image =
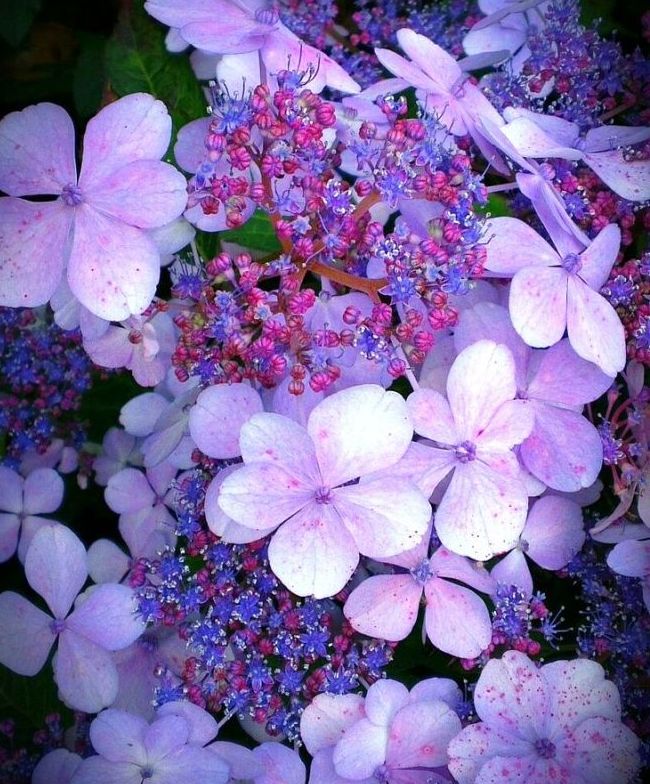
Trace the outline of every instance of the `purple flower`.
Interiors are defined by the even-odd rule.
[[[269,544],[269,561],[274,572],[290,590],[303,597],[312,594],[317,598],[330,597],[342,589],[358,564],[359,552],[374,557],[393,555],[411,548],[423,535],[431,512],[428,502],[411,482],[403,479],[380,479],[354,483],[350,481],[395,464],[404,455],[413,434],[406,404],[400,396],[373,385],[362,385],[338,392],[319,403],[310,414],[306,428],[283,416],[266,413],[255,414],[241,429],[240,446],[245,465],[224,480],[218,498],[219,508],[240,525],[266,532],[281,525]]]
[[[449,768],[459,784],[521,784],[547,784],[551,781],[573,784],[624,784],[631,780],[638,766],[638,740],[632,731],[621,723],[620,699],[615,684],[604,679],[604,670],[598,663],[584,659],[554,662],[539,668],[522,653],[510,650],[499,660],[490,660],[482,671],[474,693],[475,709],[481,721],[464,729],[449,745]]]
[[[62,108],[46,102],[6,116],[0,124],[0,189],[12,198],[0,198],[0,304],[16,307],[46,304],[56,290],[67,266],[67,281],[74,296],[93,313],[107,320],[121,320],[144,311],[152,300],[159,278],[160,254],[154,242],[144,230],[160,227],[178,218],[186,205],[186,181],[171,165],[160,161],[168,146],[172,122],[163,104],[149,95],[136,92],[102,109],[88,124],[84,140],[84,158],[79,179],[76,174],[74,129],[71,119]],[[55,195],[56,201],[30,202],[16,196]]]
[[[157,718],[150,725],[142,718],[117,709],[104,710],[90,725],[90,739],[98,755],[85,759],[71,780],[71,784],[96,784],[101,781],[113,784],[139,784],[144,781],[153,784],[193,784],[200,781],[208,781],[212,784],[225,784],[229,779],[229,766],[214,752],[203,747],[217,734],[217,723],[209,714],[191,703],[168,703],[157,711]]]
[[[515,548],[492,569],[491,574],[499,583],[518,586],[531,595],[533,591],[533,581],[526,560],[526,555],[544,569],[558,570],[566,566],[581,548],[585,539],[582,514],[580,506],[569,499],[553,495],[547,495],[536,501],[529,514],[523,531]]]
[[[497,127],[503,124],[503,119],[477,86],[469,82],[459,63],[454,58],[425,36],[408,29],[401,29],[396,34],[399,45],[412,60],[407,59],[387,49],[375,49],[376,57],[397,78],[378,83],[363,94],[369,96],[397,92],[411,86],[417,88],[428,110],[434,109],[440,116],[441,121],[456,136],[470,134],[485,157],[499,171],[507,175],[509,169],[494,145],[483,132],[478,123],[479,118],[486,118]]]
[[[526,399],[534,412],[535,423],[532,431],[522,444],[519,455],[525,467],[537,478],[553,489],[573,493],[594,483],[602,466],[603,451],[598,431],[590,421],[581,415],[583,405],[597,399],[611,386],[611,379],[595,366],[577,355],[566,338],[546,350],[531,350],[514,330],[506,309],[493,303],[484,302],[462,312],[454,337],[456,348],[461,349],[485,337],[506,345],[513,354],[518,397]]]
[[[55,522],[39,516],[56,511],[61,504],[64,493],[64,484],[59,474],[51,468],[37,468],[25,479],[11,469],[0,466],[0,562],[8,560],[18,548],[19,559],[23,562],[28,548],[36,532],[43,526]]]
[[[509,122],[501,130],[522,156],[537,158],[563,158],[575,161],[582,160],[615,192],[624,198],[633,201],[645,201],[650,199],[650,160],[627,161],[620,148],[646,141],[650,136],[650,128],[606,125],[589,130],[583,140],[578,125],[560,117],[538,114],[525,109],[508,108],[504,113]]]
[[[244,54],[258,51],[267,73],[274,75],[290,67],[308,72],[311,77],[309,87],[314,92],[321,92],[326,86],[349,93],[358,92],[359,86],[340,65],[327,55],[302,41],[280,21],[277,9],[263,0],[247,0],[240,2],[232,0],[153,0],[148,0],[144,5],[149,14],[161,22],[177,29],[177,34],[188,43],[205,52],[221,54]],[[254,85],[259,84],[261,80],[255,80]]]
[[[643,595],[646,606],[650,610],[650,540],[646,539],[640,541],[629,540],[620,542],[612,549],[607,558],[607,563],[612,570],[622,575],[640,578],[642,583]]]
[[[429,495],[441,481],[453,471],[450,482],[435,514],[436,531],[443,545],[457,554],[484,560],[515,545],[525,522],[528,498],[516,456],[511,450],[529,435],[533,425],[533,413],[526,401],[516,400],[515,363],[508,348],[488,340],[482,340],[461,351],[452,366],[447,379],[447,399],[438,392],[422,388],[413,393],[407,401],[417,433],[434,442],[431,446],[415,443],[407,455],[402,473],[412,466],[420,488]]]
[[[344,784],[352,780],[363,784],[415,784],[443,780],[433,776],[447,763],[447,745],[460,732],[461,722],[451,706],[459,701],[460,694],[455,684],[447,679],[432,678],[419,683],[410,691],[401,683],[391,680],[381,680],[369,687],[365,700],[357,695],[318,695],[304,711],[301,721],[301,736],[313,757],[310,784]]]
[[[487,572],[476,567],[467,560],[441,547],[429,558],[428,553],[429,536],[425,535],[421,544],[404,554],[380,560],[408,569],[406,573],[379,575],[369,577],[353,590],[346,602],[344,612],[353,627],[364,634],[392,641],[402,640],[410,633],[415,624],[423,594],[426,598],[425,629],[430,641],[442,651],[464,658],[477,658],[488,646],[491,640],[491,621],[484,602],[474,593],[456,582],[466,583],[480,590],[491,593],[496,586]]]
[[[534,230],[518,219],[503,217],[492,220],[488,226],[490,240],[487,246],[486,269],[492,274],[501,277],[512,277],[509,302],[509,310],[514,328],[527,344],[536,347],[552,346],[562,338],[566,329],[573,349],[580,357],[596,364],[603,372],[612,377],[625,366],[626,354],[624,328],[615,310],[598,292],[607,279],[619,251],[621,237],[620,230],[616,224],[607,225],[582,253],[568,253],[562,256]]]
[[[66,527],[59,525],[43,527],[34,537],[25,558],[25,574],[30,585],[46,602],[54,617],[48,615],[21,596],[11,591],[0,594],[0,662],[19,674],[34,675],[41,670],[57,637],[59,644],[53,661],[54,677],[62,700],[71,707],[87,712],[95,712],[112,703],[117,693],[118,676],[109,652],[125,648],[141,635],[143,624],[136,616],[132,589],[122,585],[107,584],[89,590],[81,596],[73,612],[69,614],[74,600],[87,579],[86,552],[80,540]]]

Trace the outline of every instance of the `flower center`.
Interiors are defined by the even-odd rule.
[[[382,764],[374,770],[373,778],[382,784],[388,784],[389,780],[389,770],[386,765]]]
[[[535,745],[535,749],[539,757],[546,759],[550,759],[555,757],[556,751],[556,747],[548,738],[543,738],[536,741]]]
[[[529,549],[529,542],[522,538],[520,538],[516,549],[517,549],[523,553],[526,553]]]
[[[582,262],[579,255],[571,253],[562,259],[562,266],[569,274],[574,275],[578,273],[582,267]]]
[[[467,463],[476,459],[476,447],[474,443],[469,441],[465,441],[455,447],[455,456],[458,461],[462,463]]]
[[[78,206],[83,200],[82,193],[78,186],[72,183],[67,183],[64,187],[61,193],[61,197],[63,201],[67,206],[74,207]]]
[[[332,498],[331,489],[327,487],[320,487],[315,493],[315,501],[320,504],[328,504],[332,503]]]
[[[49,627],[53,634],[56,635],[60,634],[66,627],[65,620],[58,619],[54,619],[50,622]]]
[[[421,585],[424,585],[435,573],[432,568],[428,559],[423,559],[418,565],[410,570],[410,573],[416,582]]]

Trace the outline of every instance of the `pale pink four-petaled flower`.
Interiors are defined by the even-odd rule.
[[[399,555],[379,559],[405,570],[394,574],[381,574],[369,577],[352,591],[344,607],[344,613],[354,628],[366,635],[397,642],[406,638],[415,625],[423,596],[426,602],[424,623],[427,636],[434,646],[446,653],[463,658],[477,658],[489,645],[492,638],[492,625],[485,603],[464,585],[492,594],[497,586],[486,570],[440,546],[429,558],[429,532],[417,547]]]
[[[411,440],[413,431],[406,404],[400,396],[372,384],[346,389],[323,400],[312,410],[305,428],[284,416],[268,413],[256,413],[241,429],[240,446],[244,464],[224,480],[217,499],[221,509],[238,524],[266,533],[279,526],[269,544],[269,558],[272,570],[288,588],[299,595],[331,596],[341,590],[356,568],[360,553],[373,557],[389,556],[410,549],[423,537],[430,515],[430,504],[413,483],[402,478],[363,480],[364,475],[391,467],[402,457]]]
[[[67,282],[74,296],[95,315],[108,320],[121,320],[144,311],[155,294],[160,272],[160,253],[153,239],[144,231],[164,226],[182,215],[187,199],[185,179],[176,169],[160,160],[167,150],[171,133],[171,119],[164,105],[146,93],[131,94],[105,107],[88,124],[84,138],[84,157],[79,178],[76,171],[74,126],[67,112],[55,104],[43,103],[7,115],[0,124],[0,189],[11,197],[0,199],[0,305],[15,307],[44,305],[50,300],[67,271]],[[57,200],[33,202],[16,197],[54,195]]]
[[[378,784],[424,784],[429,781],[438,784],[449,780],[445,769],[449,741],[460,732],[461,723],[454,709],[461,699],[460,691],[453,681],[440,678],[431,678],[418,683],[409,691],[403,684],[393,680],[381,680],[370,686],[364,698],[356,694],[337,695],[319,694],[305,710],[301,720],[301,736],[307,749],[313,756],[310,784]]]
[[[482,339],[460,352],[451,368],[447,380],[447,398],[434,390],[422,388],[411,394],[407,401],[416,433],[434,443],[413,445],[398,468],[401,475],[413,473],[420,488],[430,495],[445,477],[452,475],[435,515],[436,532],[444,546],[456,553],[483,561],[515,545],[525,523],[528,497],[517,458],[512,449],[530,434],[534,422],[532,410],[526,401],[514,399],[517,393],[514,359],[507,347]]]
[[[621,722],[621,706],[617,687],[605,679],[603,667],[591,660],[558,661],[539,667],[518,651],[507,651],[500,660],[490,660],[481,673],[474,694],[475,709],[481,721],[464,728],[449,744],[449,769],[459,784],[625,784],[631,780],[639,765],[638,740],[632,731]]]
[[[608,224],[584,251],[562,256],[532,228],[516,218],[502,217],[490,221],[486,267],[488,276],[512,277],[509,300],[509,311],[514,328],[528,345],[541,348],[551,346],[562,338],[566,330],[572,346],[579,356],[597,365],[603,372],[612,377],[625,367],[626,355],[624,329],[614,308],[598,292],[607,280],[619,252],[621,237],[617,224]]]

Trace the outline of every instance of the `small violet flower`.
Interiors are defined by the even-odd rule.
[[[192,784],[203,781],[213,784],[226,784],[229,780],[229,765],[213,752],[203,746],[217,734],[217,722],[205,711],[190,703],[171,703],[164,704],[158,711],[156,718],[150,725],[142,718],[118,709],[106,709],[91,723],[90,738],[97,755],[84,759],[71,780],[71,784],[96,784],[101,781],[113,784],[134,784],[142,782],[153,784]]]
[[[558,342],[567,330],[572,347],[580,357],[596,364],[603,372],[612,377],[624,368],[626,360],[625,336],[623,326],[615,310],[598,292],[607,279],[619,252],[621,237],[620,230],[616,224],[607,225],[586,249],[579,253],[568,253],[563,257],[531,227],[516,218],[502,217],[493,219],[488,226],[490,240],[487,245],[486,274],[512,278],[509,301],[509,310],[514,328],[527,344],[534,347],[548,347]]]
[[[87,579],[86,552],[83,545],[73,532],[61,525],[43,527],[34,537],[25,558],[25,574],[30,585],[45,601],[53,614],[53,618],[13,591],[0,593],[0,662],[21,675],[34,675],[41,670],[56,639],[60,642],[53,660],[54,677],[62,700],[72,708],[90,713],[98,711],[114,702],[118,687],[118,675],[109,652],[125,648],[139,637],[144,627],[136,615],[133,591],[126,586],[110,584],[99,586],[84,593],[73,612],[69,614],[74,600]]]
[[[353,590],[346,602],[344,612],[353,627],[363,634],[392,641],[401,640],[408,636],[415,624],[423,594],[426,599],[425,622],[426,633],[433,645],[445,652],[463,658],[476,658],[490,645],[492,633],[490,617],[484,602],[473,592],[456,582],[465,583],[485,592],[492,593],[497,586],[484,569],[477,568],[466,559],[440,547],[428,558],[428,546],[429,536],[425,536],[421,544],[401,556],[379,559],[409,571],[392,574],[383,574],[369,577]]]
[[[358,695],[341,695],[319,694],[303,713],[301,721],[301,735],[307,749],[313,756],[310,784],[345,784],[352,781],[362,784],[415,784],[431,781],[437,784],[448,779],[444,778],[448,744],[460,731],[461,723],[453,708],[460,700],[460,692],[453,682],[446,679],[432,678],[419,683],[410,691],[402,684],[393,680],[380,680],[369,687],[365,699]]]
[[[8,560],[18,549],[18,557],[23,562],[28,548],[35,533],[43,526],[56,522],[39,516],[56,511],[62,503],[64,492],[64,483],[57,471],[50,468],[38,468],[30,473],[26,479],[7,467],[0,466],[0,562]]]

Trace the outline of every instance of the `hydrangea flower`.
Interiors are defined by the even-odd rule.
[[[461,723],[452,706],[460,701],[459,690],[452,680],[433,678],[418,683],[410,692],[403,684],[393,680],[381,680],[369,687],[365,699],[357,695],[318,695],[304,711],[301,721],[301,735],[306,747],[313,756],[310,784],[343,784],[353,781],[363,784],[423,784],[428,781],[441,782],[437,774],[445,771],[448,742],[460,732]]]
[[[637,144],[650,138],[650,129],[643,127],[629,127],[605,125],[589,130],[582,139],[579,125],[562,118],[535,113],[525,109],[507,108],[503,114],[509,122],[501,129],[522,156],[537,158],[564,158],[577,161],[581,160],[588,166],[615,192],[624,198],[633,201],[645,201],[650,199],[650,160],[626,160],[621,147]]]
[[[419,90],[428,109],[433,109],[438,112],[442,123],[456,136],[470,134],[485,157],[499,171],[507,175],[509,170],[497,149],[482,131],[478,123],[479,118],[486,117],[497,126],[503,125],[503,119],[476,85],[469,82],[459,63],[454,58],[425,36],[408,29],[400,29],[396,35],[399,45],[411,61],[389,50],[380,48],[375,50],[377,58],[396,78],[380,82],[362,95],[369,96],[399,91],[412,86]]]
[[[18,556],[23,562],[29,545],[37,530],[44,525],[55,522],[39,516],[56,511],[62,503],[64,492],[64,484],[59,474],[51,468],[38,468],[30,473],[26,479],[7,467],[0,466],[0,562],[8,560],[18,548]]]
[[[264,532],[279,526],[269,545],[269,561],[274,572],[287,587],[300,596],[330,597],[342,589],[356,567],[361,553],[374,557],[393,555],[411,548],[423,535],[431,513],[428,502],[411,482],[403,479],[378,479],[354,483],[360,477],[396,464],[411,442],[412,428],[406,405],[401,396],[373,385],[363,385],[340,391],[320,402],[310,413],[306,428],[283,416],[267,413],[255,414],[241,429],[240,446],[245,465],[224,479],[218,499],[219,507],[238,524]]]
[[[425,597],[425,630],[432,644],[447,653],[464,658],[477,658],[490,644],[492,631],[490,617],[484,602],[474,593],[458,583],[464,583],[484,592],[492,593],[496,586],[486,570],[477,568],[466,559],[440,547],[428,558],[429,535],[425,535],[421,544],[404,554],[381,560],[409,571],[392,574],[382,574],[369,577],[353,590],[345,603],[344,612],[353,627],[364,634],[392,641],[402,640],[410,633],[416,622],[421,601]]]
[[[481,340],[460,352],[449,372],[447,380],[447,398],[433,390],[421,388],[410,395],[407,402],[417,433],[434,442],[430,445],[415,444],[405,459],[404,470],[412,469],[421,489],[430,494],[448,474],[453,473],[435,515],[436,531],[442,543],[453,552],[480,560],[485,560],[515,545],[525,522],[528,498],[517,459],[512,449],[529,435],[533,425],[533,413],[526,401],[516,399],[515,364],[509,349],[492,341]]]
[[[359,86],[335,60],[301,40],[280,21],[277,8],[263,0],[148,0],[144,7],[155,19],[176,29],[182,39],[204,52],[223,54],[243,54],[258,51],[261,63],[268,73],[275,74],[290,67],[306,71],[311,75],[310,88],[314,92],[321,92],[326,86],[345,92],[355,93],[359,91]]]
[[[143,631],[143,623],[135,616],[135,604],[132,589],[122,585],[106,584],[89,590],[81,597],[72,613],[70,608],[87,579],[86,552],[80,540],[66,526],[44,526],[34,537],[25,558],[25,574],[30,585],[45,601],[53,614],[54,619],[12,590],[0,594],[0,662],[21,675],[34,675],[41,670],[56,639],[60,642],[53,661],[54,677],[62,700],[71,707],[87,712],[96,712],[111,704],[117,694],[118,676],[109,652],[125,648],[137,639]]]
[[[186,181],[172,165],[159,161],[168,148],[172,121],[164,105],[147,94],[135,92],[105,107],[89,122],[85,133],[83,165],[78,179],[76,174],[74,128],[70,116],[59,106],[45,102],[8,115],[0,122],[0,189],[11,197],[0,199],[0,304],[14,307],[44,305],[56,291],[67,267],[67,281],[74,296],[91,312],[104,319],[118,321],[143,312],[153,298],[159,278],[160,254],[154,242],[144,230],[160,227],[178,218],[186,205]],[[57,200],[33,202],[15,197],[53,195]]]
[[[639,765],[638,740],[632,731],[621,723],[620,699],[616,686],[605,678],[603,668],[596,662],[584,659],[552,662],[539,668],[523,654],[508,650],[500,660],[490,660],[481,673],[474,694],[475,709],[481,721],[465,728],[449,745],[449,768],[459,784],[545,784],[552,781],[564,784],[625,784],[631,780]]]
[[[625,336],[623,326],[615,310],[598,292],[606,281],[619,252],[621,235],[617,224],[608,224],[584,251],[562,256],[532,228],[516,218],[502,217],[493,219],[489,224],[490,240],[487,246],[486,268],[490,274],[512,278],[509,301],[509,309],[513,326],[526,343],[534,347],[546,347],[557,343],[567,330],[572,347],[580,357],[596,364],[606,374],[613,376],[624,368],[626,360]]]
[[[580,505],[569,499],[553,495],[547,495],[537,500],[531,508],[523,531],[515,548],[491,569],[492,577],[502,584],[519,586],[531,596],[533,591],[533,581],[526,560],[526,555],[544,569],[558,570],[567,565],[580,549],[585,540],[582,514]]]
[[[491,339],[508,347],[513,354],[518,397],[527,400],[534,413],[535,421],[532,431],[519,448],[519,456],[526,468],[547,486],[559,491],[574,492],[590,486],[596,481],[603,462],[602,443],[597,429],[581,412],[584,405],[598,399],[611,385],[611,379],[595,365],[579,357],[572,348],[567,339],[563,339],[547,350],[534,350],[528,347],[514,330],[507,309],[494,303],[482,302],[471,309],[463,311],[454,334],[456,349],[462,349],[483,338]]]
[[[217,734],[217,723],[209,714],[191,703],[169,703],[158,710],[157,717],[150,725],[142,718],[117,709],[104,710],[90,725],[90,738],[97,755],[85,758],[71,780],[71,784],[97,784],[103,782],[114,784],[139,784],[144,781],[154,784],[194,784],[199,781],[208,781],[212,784],[226,784],[229,780],[229,766],[215,753],[203,747]]]

